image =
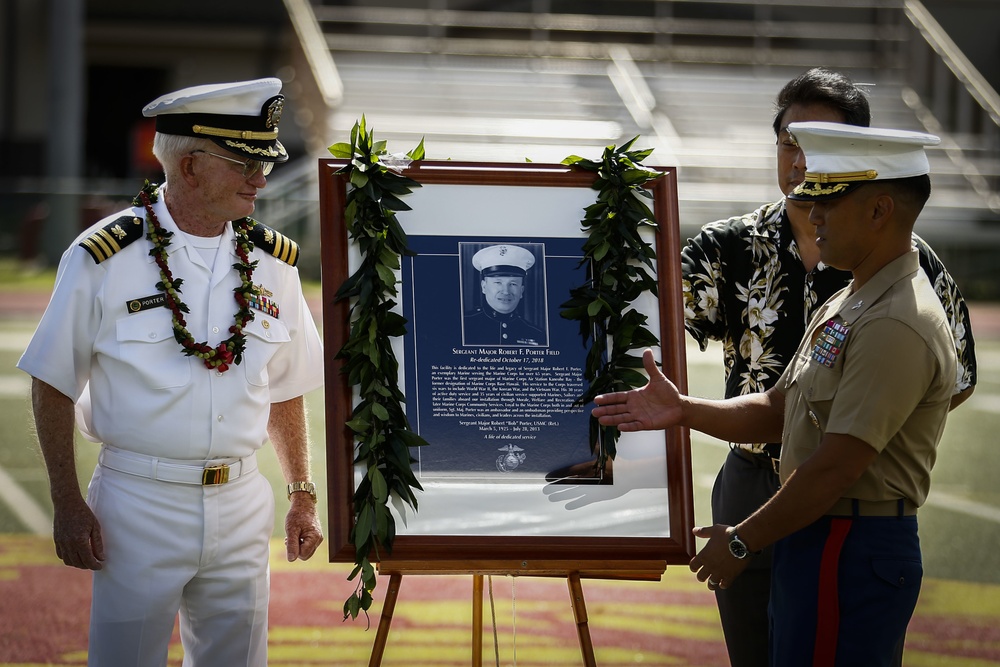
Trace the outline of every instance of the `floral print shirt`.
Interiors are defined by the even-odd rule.
[[[807,272],[799,255],[783,200],[763,206],[752,213],[708,224],[682,249],[682,272],[686,329],[704,350],[709,339],[723,342],[727,397],[765,391],[774,385],[793,356],[816,308],[851,281],[851,273],[821,264]],[[952,328],[958,361],[955,394],[976,384],[976,359],[968,309],[957,285],[933,250],[915,234],[912,241],[920,256],[920,262],[941,301]]]

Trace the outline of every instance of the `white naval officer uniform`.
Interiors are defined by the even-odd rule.
[[[62,256],[52,299],[18,367],[78,402],[80,429],[102,444],[101,461],[88,488],[88,501],[101,524],[107,559],[101,571],[95,571],[91,623],[90,665],[165,665],[166,647],[179,609],[186,648],[185,665],[265,665],[268,585],[268,544],[273,524],[273,495],[265,478],[256,471],[255,451],[265,443],[270,404],[301,396],[323,384],[322,344],[301,291],[297,270],[256,246],[250,257],[258,262],[251,279],[271,294],[272,314],[253,309],[254,320],[246,325],[246,348],[242,362],[223,373],[207,369],[199,358],[185,356],[171,329],[171,311],[161,306],[131,311],[129,304],[158,293],[159,270],[149,252],[144,209],[140,206],[117,214],[84,232],[77,242],[121,215],[142,225],[142,236],[99,264],[76,242]],[[164,204],[162,192],[153,209],[164,229],[175,233],[168,247],[170,271],[183,282],[180,298],[191,308],[185,317],[191,335],[214,346],[229,337],[237,307],[233,293],[239,282],[232,226],[227,225],[212,266],[177,227]],[[205,462],[232,463],[229,483],[203,486],[201,477]]]

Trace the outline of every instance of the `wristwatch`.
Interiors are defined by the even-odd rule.
[[[734,527],[729,534],[729,549],[731,554],[736,558],[740,560],[744,560],[750,556],[758,555],[762,551],[751,552],[747,546],[739,537]]]
[[[315,484],[312,482],[298,481],[287,485],[287,491],[288,499],[290,500],[293,493],[300,492],[305,492],[309,494],[315,502],[317,499],[315,488]]]

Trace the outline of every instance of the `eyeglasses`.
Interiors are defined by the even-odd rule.
[[[243,169],[242,173],[244,178],[250,178],[259,171],[265,176],[269,174],[273,168],[274,162],[249,159],[242,161],[212,152],[198,149],[191,152],[193,153],[203,153],[223,160],[242,165]]]

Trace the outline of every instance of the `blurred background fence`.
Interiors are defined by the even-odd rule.
[[[424,137],[429,159],[556,162],[571,154],[595,156],[606,146],[640,136],[638,145],[655,149],[647,164],[678,166],[682,236],[688,236],[705,222],[743,212],[777,198],[770,122],[774,95],[789,78],[816,64],[841,70],[868,86],[876,124],[940,133],[942,145],[931,152],[935,191],[917,229],[941,254],[970,299],[996,299],[1000,294],[996,268],[1000,246],[1000,6],[993,0],[632,0],[217,0],[211,3],[177,0],[167,6],[119,0],[4,0],[0,10],[0,178],[0,256],[16,257],[27,268],[55,264],[61,251],[83,227],[128,202],[143,178],[162,179],[148,151],[153,130],[140,107],[165,91],[200,83],[278,75],[288,98],[280,135],[294,158],[271,175],[256,216],[303,241],[305,275],[318,276],[317,160],[363,115],[394,152],[406,152]]]

